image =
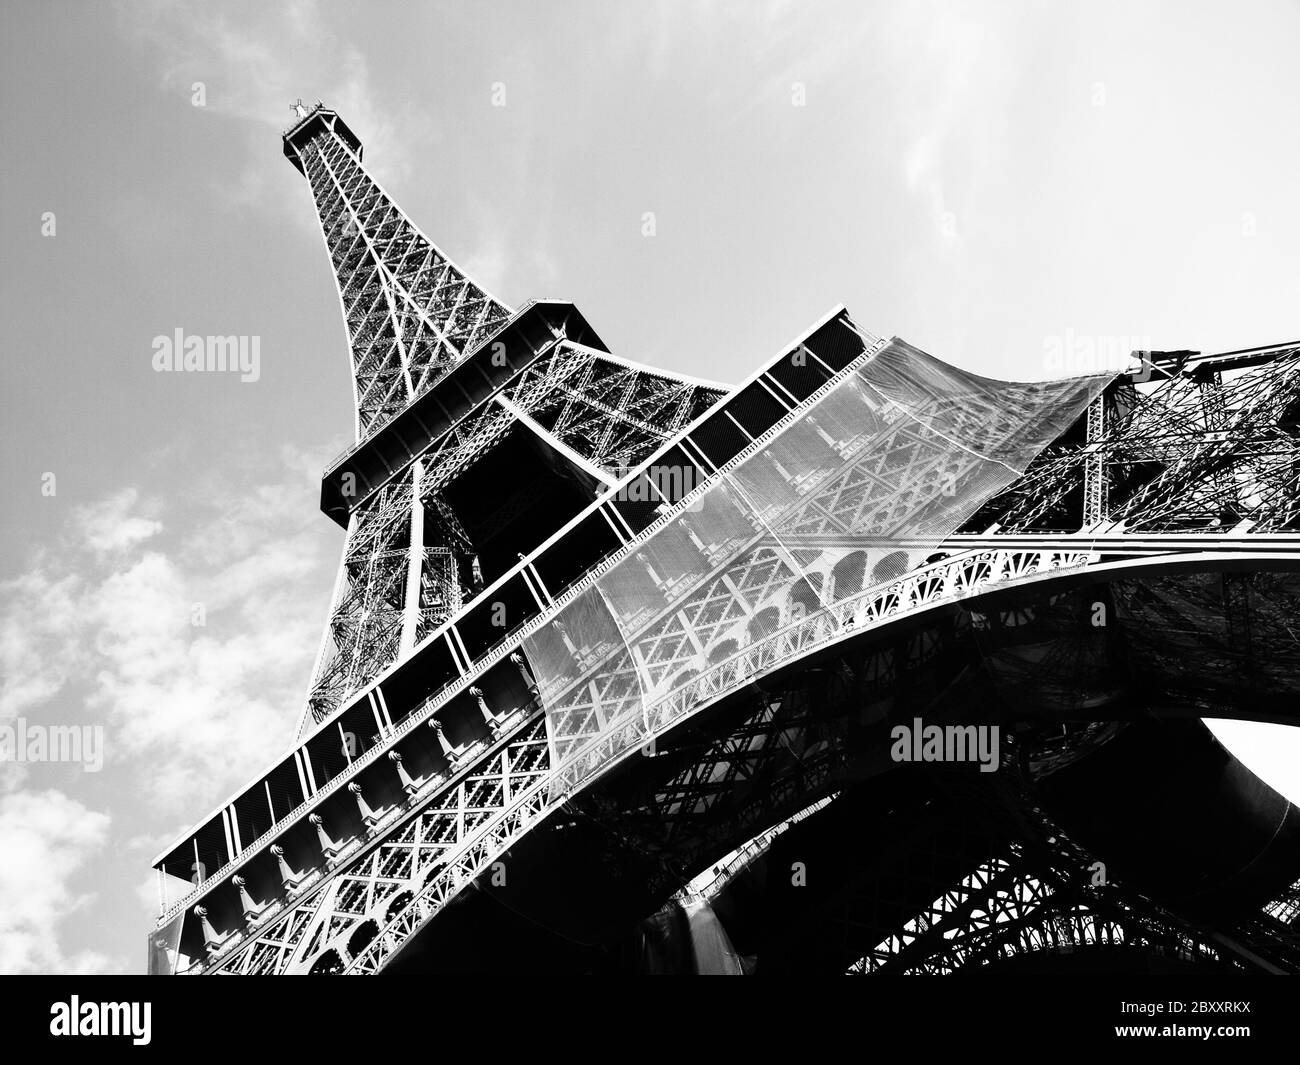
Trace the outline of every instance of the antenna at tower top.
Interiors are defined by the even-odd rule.
[[[300,97],[296,102],[289,105],[291,110],[296,114],[298,118],[307,118],[308,112]]]

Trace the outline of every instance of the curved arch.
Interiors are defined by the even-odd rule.
[[[746,633],[747,643],[751,645],[755,644],[774,633],[780,626],[781,619],[779,607],[769,606],[754,614],[746,625]]]
[[[835,563],[831,571],[831,596],[838,601],[856,594],[862,590],[869,554],[864,550],[857,550],[849,553]]]
[[[823,576],[819,573],[810,573],[805,577],[794,581],[788,589],[786,612],[788,616],[805,616],[821,609],[821,590],[824,583]]]
[[[725,638],[714,644],[707,652],[707,658],[710,664],[716,664],[729,658],[741,648],[739,642],[733,638]]]
[[[910,568],[909,554],[905,551],[895,550],[883,556],[872,568],[871,579],[872,584],[884,584],[900,578],[907,573]]]
[[[800,622],[805,626],[823,625],[823,637],[811,642],[787,641],[796,651],[757,674],[735,666],[733,683],[712,684],[708,699],[690,698],[690,713],[697,713],[760,675],[769,676],[811,654],[847,640],[861,638],[908,619],[916,619],[932,611],[949,607],[959,599],[979,612],[998,610],[999,616],[1007,610],[999,601],[1015,589],[1041,582],[1052,582],[1061,592],[1083,584],[1103,583],[1112,577],[1164,573],[1224,572],[1243,569],[1244,558],[1232,552],[1190,552],[1092,561],[1086,565],[1055,569],[1033,561],[1014,567],[989,552],[971,552],[937,563],[935,569],[962,564],[969,570],[969,581],[948,589],[922,569],[909,574],[905,580],[883,589],[869,589],[867,603],[839,603],[834,611],[821,610]],[[778,634],[773,625],[774,608],[768,607],[752,618],[746,630],[750,638],[747,653]],[[1258,553],[1251,558],[1254,569],[1300,571],[1300,557],[1278,551]],[[648,709],[658,735],[662,726],[673,727],[681,717],[675,708],[660,713],[653,707]],[[840,611],[838,626],[827,627],[823,621],[826,614]],[[721,663],[701,674],[701,682],[725,666]],[[917,588],[927,591],[923,601],[915,601]],[[1023,611],[1011,606],[1019,621],[1024,621]],[[1273,717],[1262,716],[1254,719],[1268,721]],[[1011,555],[1039,552],[1007,552]]]
[[[331,948],[325,951],[313,962],[308,971],[308,975],[337,975],[343,972],[344,967],[341,957],[335,949]]]
[[[348,935],[347,948],[349,954],[354,956],[364,950],[374,939],[378,933],[378,923],[372,918],[366,918]]]
[[[388,900],[379,923],[386,924],[394,916],[408,905],[413,897],[412,892],[408,890],[403,890],[396,893]]]
[[[871,590],[879,598],[895,601],[895,609],[866,616],[862,624],[845,624],[825,631],[823,638],[797,646],[792,654],[770,663],[761,675],[769,680],[834,645],[879,639],[900,623],[910,625],[930,615],[948,612],[960,601],[977,603],[990,610],[999,606],[1002,597],[1030,584],[1049,583],[1055,596],[1082,585],[1102,583],[1115,577],[1162,573],[1220,572],[1245,568],[1300,572],[1300,557],[1281,551],[1256,551],[1247,559],[1231,551],[1184,552],[1123,558],[1093,559],[1085,566],[1057,569],[1035,563],[1011,565],[1007,559],[1018,554],[1039,555],[1043,552],[1009,550],[1005,552],[967,552],[936,564],[936,568],[966,564],[979,588],[957,582],[929,600],[908,605],[903,603],[899,587],[914,578],[925,587],[939,587],[936,577],[918,571],[886,591]],[[749,684],[757,675],[738,675],[737,683],[716,684],[705,694],[685,689],[683,712],[666,715],[652,714],[651,729],[644,742],[667,738],[671,732]],[[611,756],[591,777],[578,783],[577,790],[544,801],[518,832],[478,857],[482,862],[514,845],[575,795],[592,787],[639,750],[633,746]],[[431,876],[402,914],[393,906],[388,924],[416,931],[463,889],[464,879],[457,885],[447,884],[440,890],[438,906],[415,913],[420,899],[438,886]],[[750,620],[747,630],[758,644],[775,633],[764,635],[777,611],[770,606]],[[1243,707],[1243,716],[1259,720],[1275,720],[1252,705]],[[368,960],[374,969],[386,964],[382,957]],[[706,681],[711,670],[706,669],[695,681]]]
[[[688,684],[696,678],[700,672],[699,664],[686,663],[684,667],[663,682],[664,690],[672,690],[682,685]]]

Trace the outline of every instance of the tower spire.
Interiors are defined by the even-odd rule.
[[[358,440],[365,439],[394,417],[510,315],[510,308],[489,295],[422,233],[361,164],[362,143],[335,112],[319,104],[309,111],[299,101],[290,107],[300,120],[284,135],[284,153],[308,179],[335,276],[349,338],[356,404]]]
[[[683,426],[716,400],[722,389],[614,359],[570,304],[552,321],[536,306],[517,323],[527,360],[537,359],[523,375],[494,355],[460,374],[451,373],[510,320],[513,311],[477,284],[421,231],[362,165],[362,142],[337,113],[319,102],[309,109],[299,100],[291,106],[297,121],[282,137],[285,156],[308,179],[334,275],[348,335],[355,397],[357,445],[327,473],[321,507],[350,529],[341,574],[300,729],[306,729],[332,714],[347,698],[479,590],[488,581],[580,503],[617,479],[613,471]],[[453,428],[442,442],[421,434],[447,418]],[[479,473],[471,491],[461,475],[500,462],[496,475]],[[365,480],[364,492],[345,479],[354,473]],[[534,476],[527,471],[540,454],[544,458]],[[546,488],[556,469],[566,471]],[[498,497],[487,509],[481,498]]]

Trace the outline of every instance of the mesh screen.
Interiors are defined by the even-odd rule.
[[[578,762],[588,758],[592,745],[602,741],[610,755],[620,752],[646,734],[641,677],[625,637],[599,588],[589,586],[559,611],[555,619],[523,642],[544,707],[548,708],[547,731],[552,766],[564,766],[568,774],[575,774]]]
[[[560,611],[557,621],[524,640],[524,648],[535,669],[547,715],[557,792],[576,786],[609,761],[699,704],[836,630],[863,604],[918,565],[987,501],[1017,478],[1035,455],[1073,423],[1107,383],[1107,376],[1023,385],[986,379],[955,369],[900,341],[893,341],[725,472],[711,479],[687,509],[673,516]]]
[[[179,943],[185,915],[183,910],[168,923],[156,929],[149,937],[149,956],[147,962],[147,975],[174,975],[179,961]]]

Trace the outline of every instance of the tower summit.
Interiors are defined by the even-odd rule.
[[[361,142],[338,114],[318,103],[308,111],[299,103],[292,106],[298,120],[283,136],[285,155],[308,179],[338,286],[351,348],[359,440],[369,435],[396,416],[509,315],[510,309],[492,298],[427,239],[363,168]]]

